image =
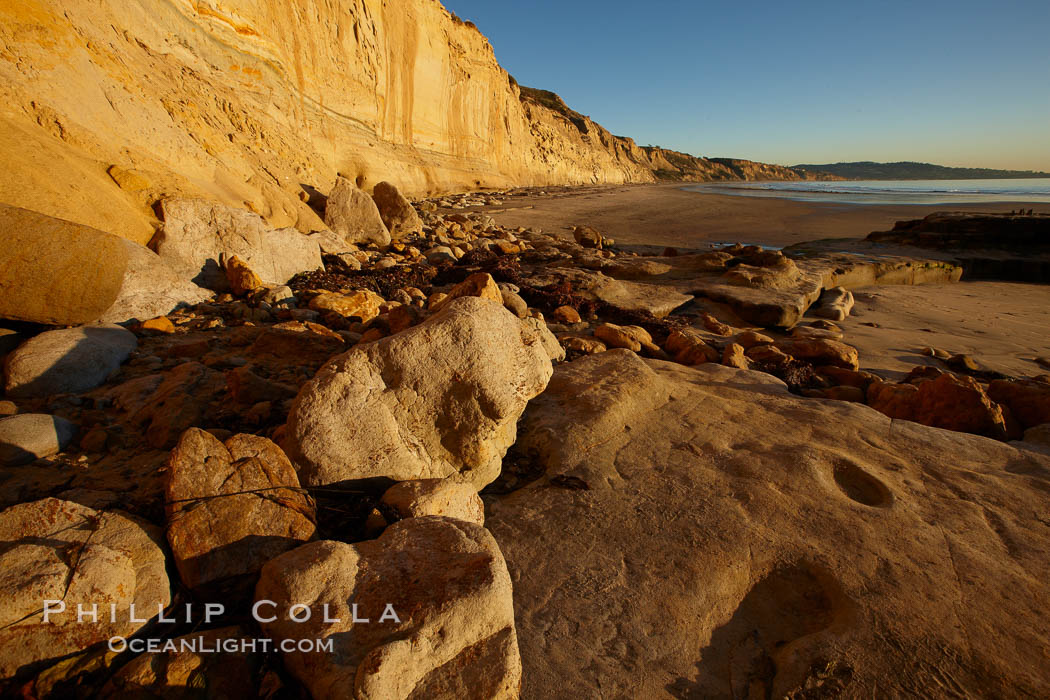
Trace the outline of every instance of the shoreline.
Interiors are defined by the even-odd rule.
[[[785,199],[798,202],[818,204],[836,204],[862,206],[930,206],[948,210],[958,207],[989,205],[1022,201],[1016,198],[1010,198],[1006,192],[996,193],[962,192],[950,189],[913,191],[905,189],[880,188],[879,183],[948,183],[989,182],[984,180],[837,180],[815,182],[811,181],[742,181],[699,183],[683,187],[688,191],[704,194],[712,193],[743,197]],[[1030,207],[1041,206],[1050,208],[1050,195],[1042,193],[1032,193],[1040,199],[1025,200]],[[834,185],[831,189],[807,188],[807,184]],[[849,186],[863,183],[865,187],[859,190],[850,190]],[[1050,178],[1033,178],[1049,182]],[[910,199],[927,201],[906,201]]]
[[[535,227],[570,239],[573,224],[591,225],[615,240],[617,247],[643,255],[661,255],[665,246],[675,247],[682,254],[717,243],[757,244],[770,249],[821,239],[861,239],[873,231],[889,230],[897,220],[918,219],[945,207],[925,205],[862,205],[800,202],[792,200],[701,193],[679,189],[680,183],[592,187],[505,199],[503,208],[482,208],[501,225]],[[914,367],[938,363],[922,353],[924,347],[933,346],[975,356],[986,368],[1021,377],[1046,371],[1036,358],[1050,356],[1050,349],[1040,332],[1050,317],[1050,285],[979,279],[947,284],[871,286],[854,289],[857,302],[854,313],[839,325],[848,332],[848,341],[859,349],[864,369],[898,381]],[[1020,208],[1050,211],[1050,205],[1005,201],[953,207],[952,211],[1005,212]]]
[[[649,245],[682,248],[706,247],[714,243],[739,241],[767,246],[781,247],[806,241],[831,238],[863,238],[872,232],[890,230],[896,221],[921,218],[936,211],[1006,212],[1023,207],[1050,211],[1050,205],[1036,202],[1009,201],[947,206],[913,204],[873,205],[798,201],[779,197],[759,197],[697,192],[681,188],[695,183],[669,183],[585,186],[567,190],[532,188],[537,194],[506,198],[501,206],[472,208],[489,214],[499,224],[510,227],[538,228],[561,235],[570,233],[574,225],[590,225],[622,245]]]

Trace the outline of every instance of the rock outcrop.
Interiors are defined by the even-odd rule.
[[[560,161],[568,154],[584,159],[593,157],[587,146],[599,145],[616,155],[616,162],[633,181],[669,180],[695,182],[734,180],[779,180],[840,179],[834,176],[775,165],[740,159],[699,157],[654,146],[638,147],[632,139],[613,135],[590,118],[573,110],[555,93],[545,90],[520,86],[520,97],[542,152],[552,163],[564,167]],[[563,150],[559,152],[547,144],[553,136],[561,136]]]
[[[954,282],[960,279],[962,268],[949,262],[921,257],[894,256],[868,249],[849,255],[838,252],[837,241],[819,242],[790,246],[782,252],[753,246],[734,245],[714,252],[669,257],[596,260],[573,256],[577,262],[598,271],[555,268],[539,271],[533,278],[539,283],[569,283],[575,292],[629,309],[646,310],[658,317],[666,315],[695,295],[728,306],[744,321],[768,327],[793,327],[826,290],[842,287],[844,292],[850,288],[883,284],[918,284]]]
[[[541,472],[539,479],[504,496],[489,498],[486,522],[505,554],[515,585],[516,617],[524,667],[523,696],[542,697],[556,686],[559,695],[635,697],[767,697],[854,696],[876,687],[885,695],[926,693],[945,677],[959,695],[1044,695],[1050,686],[1041,643],[1050,633],[1045,611],[1048,523],[1031,515],[1045,510],[1050,458],[1000,442],[890,419],[858,403],[797,398],[769,375],[705,364],[690,369],[615,350],[559,365],[546,392],[529,404],[514,452]]]
[[[327,363],[300,392],[290,412],[284,446],[306,486],[377,477],[405,480],[452,477],[481,488],[499,475],[503,455],[514,441],[516,422],[529,399],[544,390],[553,368],[538,331],[503,308],[501,303],[476,297],[456,298],[422,324],[385,339],[355,348]]]
[[[1000,213],[937,212],[920,219],[897,222],[891,231],[871,233],[866,240],[874,242],[894,242],[922,248],[949,250],[957,252],[968,249],[1000,249],[1021,253],[1050,252],[1050,214],[1032,214],[1024,215]]]
[[[826,250],[884,257],[888,255],[936,260],[959,267],[967,280],[987,279],[1039,283],[1045,283],[1050,276],[1050,214],[979,213],[965,212],[937,212],[918,220],[898,221],[892,230],[871,233],[865,240],[833,239],[796,244],[788,247],[785,251],[818,251]]]
[[[743,159],[723,158],[705,158],[658,147],[648,146],[641,149],[647,159],[647,163],[658,179],[692,182],[703,182],[733,180],[811,180],[840,179],[835,176],[776,165],[757,162]]]
[[[324,639],[334,642],[332,654],[290,652],[283,655],[285,663],[318,700],[347,697],[349,688],[359,698],[507,699],[517,697],[521,675],[510,578],[496,542],[482,526],[451,518],[433,516],[403,520],[389,527],[379,539],[353,545],[332,541],[313,542],[274,559],[264,567],[256,592],[256,601],[273,601],[260,607],[261,613],[272,620],[262,622],[266,633],[277,640]],[[309,620],[295,623],[290,617],[304,618],[303,607],[310,613]]]
[[[548,270],[538,270],[531,280],[536,286],[567,284],[579,295],[629,310],[649,313],[658,318],[666,316],[674,310],[692,300],[691,296],[672,287],[617,279],[600,272],[570,268],[552,268]]]

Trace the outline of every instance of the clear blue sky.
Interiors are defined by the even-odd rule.
[[[498,60],[521,84],[556,91],[573,108],[595,119],[615,134],[633,137],[642,145],[659,145],[700,155],[737,157],[787,164],[866,160],[912,160],[959,166],[1050,170],[1050,0],[869,0],[865,2],[807,0],[695,1],[549,0],[443,0],[446,7],[477,26],[492,43]]]

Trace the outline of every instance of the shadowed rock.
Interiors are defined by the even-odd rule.
[[[911,384],[892,384],[877,382],[870,384],[867,393],[868,405],[892,418],[914,421],[923,425],[976,434],[999,439],[1006,439],[1008,432],[1002,409],[997,403],[991,400],[979,383],[969,377],[943,373],[935,378]]]
[[[13,466],[23,464],[58,453],[68,445],[76,434],[78,429],[74,423],[60,417],[42,414],[21,414],[0,419],[0,465]]]
[[[388,182],[380,182],[374,187],[373,199],[377,207],[383,223],[389,231],[391,238],[397,239],[414,232],[422,232],[422,222],[418,214],[407,199],[402,195],[394,185]]]
[[[137,346],[135,335],[117,325],[97,325],[44,332],[28,340],[5,359],[5,378],[7,395],[14,397],[34,397],[65,393],[79,393],[98,386],[122,364]]]
[[[241,651],[241,644],[250,645],[253,638],[251,631],[240,627],[224,627],[218,629],[194,632],[174,639],[176,651],[142,654],[123,666],[102,690],[101,698],[147,697],[168,700],[180,700],[195,695],[193,691],[205,687],[208,696],[218,698],[255,697],[260,695],[256,676],[262,661],[262,655],[249,651]],[[227,645],[235,646],[235,651],[227,650]]]
[[[126,240],[122,241],[127,254],[127,262],[121,287],[115,301],[97,320],[104,323],[122,323],[133,319],[146,320],[167,314],[180,307],[191,306],[204,301],[213,296],[211,291],[198,286],[185,277],[180,276],[176,270],[152,250],[135,242]]]
[[[994,380],[988,384],[988,395],[992,400],[1009,407],[1015,418],[1027,429],[1043,424],[1050,423],[1050,381],[1035,379],[1022,379],[1020,380]]]
[[[871,233],[866,239],[875,242],[894,242],[925,248],[956,250],[969,249],[1001,249],[1024,253],[1039,251],[1050,252],[1050,214],[1021,215],[1001,213],[935,212],[921,219],[896,222],[891,231]]]

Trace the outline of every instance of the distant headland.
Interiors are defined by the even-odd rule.
[[[843,162],[822,165],[804,164],[791,166],[792,169],[814,174],[833,175],[844,179],[863,180],[896,180],[989,179],[1045,178],[1050,178],[1050,173],[1037,171],[1002,170],[983,168],[966,168],[942,166],[933,164],[907,161],[887,163],[880,163],[869,161],[860,162]]]

